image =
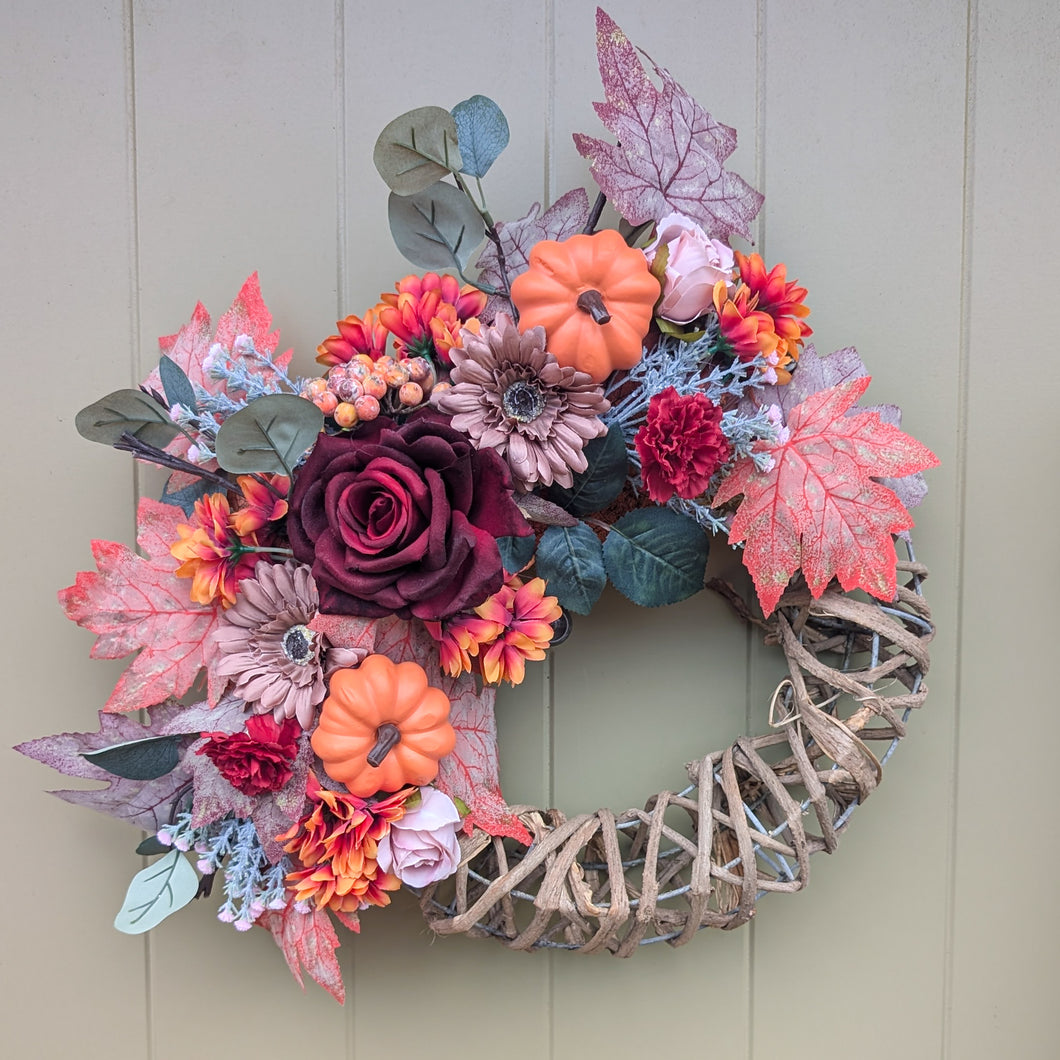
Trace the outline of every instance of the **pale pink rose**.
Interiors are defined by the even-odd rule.
[[[381,870],[392,873],[406,885],[419,888],[446,878],[455,872],[460,860],[460,850],[456,832],[461,818],[456,806],[448,796],[431,787],[422,787],[420,805],[391,824],[389,834],[379,841],[376,859]]]
[[[714,285],[720,280],[730,283],[733,277],[734,257],[732,249],[722,242],[708,238],[701,228],[690,219],[678,213],[672,213],[658,221],[656,238],[644,251],[650,265],[660,247],[665,245],[668,249],[663,285],[663,297],[658,309],[658,315],[674,323],[689,323],[712,307]]]

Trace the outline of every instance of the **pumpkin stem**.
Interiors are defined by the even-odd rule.
[[[402,740],[399,728],[394,723],[385,723],[376,728],[376,742],[367,756],[367,763],[373,767],[379,767],[389,753]]]
[[[605,324],[611,320],[611,316],[608,312],[600,292],[594,289],[588,289],[579,295],[576,302],[577,307],[592,316],[594,322],[600,325]]]

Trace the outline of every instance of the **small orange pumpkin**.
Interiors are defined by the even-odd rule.
[[[450,700],[440,689],[429,685],[425,670],[415,662],[395,663],[383,654],[371,654],[356,668],[339,670],[331,677],[328,697],[324,700],[318,726],[311,738],[312,749],[322,760],[327,775],[346,786],[354,796],[366,797],[381,791],[394,792],[408,785],[428,785],[437,776],[439,760],[454,749],[456,736],[449,722]]]
[[[613,370],[630,368],[641,359],[643,342],[661,291],[659,282],[650,272],[643,252],[628,246],[616,230],[606,229],[591,235],[575,235],[562,242],[543,240],[530,250],[528,268],[511,282],[511,298],[519,313],[521,331],[538,325],[545,327],[547,348],[562,365],[574,367],[589,374],[594,382],[602,382]]]

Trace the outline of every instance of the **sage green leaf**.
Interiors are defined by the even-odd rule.
[[[373,158],[378,171],[391,190],[402,197],[422,191],[451,172],[460,171],[462,163],[458,142],[457,125],[452,115],[440,107],[428,106],[409,111],[390,122],[380,134],[375,145]]]
[[[581,614],[588,614],[600,596],[606,583],[606,574],[603,562],[601,543],[590,527],[583,522],[573,527],[549,527],[542,536],[537,548],[536,573],[546,580],[548,593],[556,596],[561,608]]]
[[[312,402],[292,394],[270,394],[257,399],[227,419],[218,430],[215,449],[218,462],[223,469],[236,474],[271,473],[292,476],[294,465],[314,443],[323,427],[323,414]]]
[[[183,369],[169,357],[163,354],[159,362],[159,371],[166,399],[171,406],[179,404],[194,412],[199,408],[193,385]]]
[[[515,574],[522,570],[530,561],[534,554],[536,543],[536,538],[532,534],[525,537],[508,536],[496,539],[504,569],[508,574]]]
[[[388,205],[390,228],[397,247],[408,260],[418,267],[432,269],[456,268],[462,272],[484,237],[485,231],[483,220],[472,203],[460,190],[448,183],[439,182],[415,194],[404,196],[391,193]]]
[[[77,412],[75,420],[76,429],[85,439],[109,445],[118,444],[123,433],[127,433],[152,446],[163,449],[180,431],[170,418],[167,410],[151,397],[139,390],[123,389],[112,393]]]
[[[628,459],[625,441],[621,428],[613,423],[606,435],[590,440],[583,449],[588,465],[586,471],[573,475],[573,483],[570,489],[553,485],[544,493],[547,498],[577,516],[586,516],[600,511],[613,501],[622,490],[628,476]]]
[[[83,752],[82,756],[92,764],[116,776],[133,780],[152,780],[166,775],[175,768],[179,760],[180,736],[168,735],[121,743],[90,752]]]
[[[136,853],[143,856],[154,856],[167,853],[172,848],[162,844],[155,835],[149,835],[138,844],[135,850]]]
[[[180,850],[172,849],[164,857],[136,874],[131,881],[122,906],[114,921],[115,929],[128,934],[139,934],[148,931],[174,912],[186,905],[194,898],[198,888],[198,876]]]
[[[708,536],[694,519],[666,507],[651,507],[633,510],[613,524],[603,547],[603,557],[607,574],[616,588],[636,604],[651,607],[677,603],[702,589],[709,548]]]
[[[475,95],[455,105],[452,110],[462,162],[460,172],[479,178],[483,177],[509,142],[509,126],[501,109],[494,101],[483,95]]]

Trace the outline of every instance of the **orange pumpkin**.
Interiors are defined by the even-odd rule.
[[[366,797],[381,791],[393,792],[409,785],[428,785],[437,776],[439,759],[454,750],[455,732],[449,723],[450,701],[440,689],[430,686],[424,669],[415,662],[394,663],[386,655],[371,654],[355,669],[341,669],[331,676],[328,696],[323,702],[318,726],[311,738],[312,749],[321,758],[326,773],[356,796]]]
[[[563,366],[572,366],[589,374],[595,382],[602,382],[613,370],[630,368],[641,359],[643,342],[661,291],[659,281],[651,274],[642,251],[628,247],[617,231],[606,229],[592,235],[575,235],[562,242],[544,240],[531,249],[528,268],[511,282],[511,298],[519,313],[521,331],[539,325],[545,328],[548,349]]]

